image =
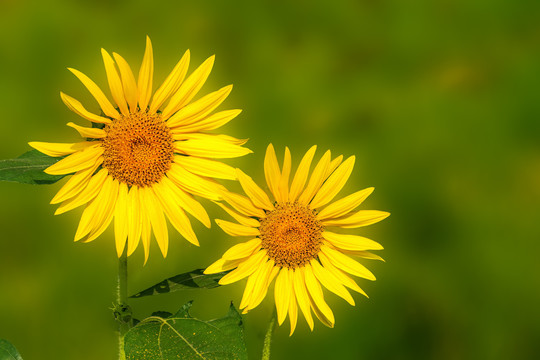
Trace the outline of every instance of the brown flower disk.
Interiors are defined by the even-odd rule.
[[[113,178],[130,186],[136,185],[142,187],[157,183],[170,168],[173,158],[174,151],[173,140],[169,129],[158,114],[149,114],[145,111],[136,113],[121,117],[105,127],[107,135],[104,139],[102,144],[105,149],[103,155],[104,159],[103,166]]]
[[[317,256],[319,252],[322,241],[322,226],[315,216],[314,211],[295,202],[296,203],[280,203],[276,204],[275,209],[267,214],[266,218],[261,220],[259,229],[261,234],[262,247],[267,250],[268,256],[274,260],[276,265],[293,269],[304,265]]]

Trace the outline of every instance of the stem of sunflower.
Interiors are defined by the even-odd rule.
[[[117,304],[115,305],[114,314],[119,324],[118,332],[119,336],[119,360],[125,360],[124,343],[124,336],[130,327],[131,321],[131,311],[128,302],[127,279],[128,275],[127,262],[127,251],[126,249],[119,259],[118,277],[117,300]]]
[[[275,306],[272,313],[272,314],[266,334],[264,340],[262,356],[262,360],[269,360],[270,358],[270,350],[272,337],[277,319],[277,314]]]

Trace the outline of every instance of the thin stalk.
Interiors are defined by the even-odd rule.
[[[127,251],[124,252],[119,259],[117,298],[117,302],[115,314],[119,323],[118,333],[119,335],[119,360],[125,360],[124,343],[124,336],[129,329],[131,318],[131,312],[128,305],[128,299],[127,280],[128,276],[127,259]]]
[[[270,350],[272,337],[277,319],[277,315],[276,308],[274,307],[270,321],[268,327],[264,340],[262,356],[262,360],[269,360],[270,358]]]

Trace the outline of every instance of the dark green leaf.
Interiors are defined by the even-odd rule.
[[[154,316],[145,319],[126,333],[124,340],[124,347],[127,360],[181,359],[186,360],[247,360],[247,352],[244,340],[242,317],[231,303],[227,316],[209,321],[203,321],[190,316],[189,312],[192,302],[185,304],[176,314],[166,318]]]
[[[92,122],[91,124],[92,128],[96,128],[103,129],[105,126],[105,124]],[[102,117],[106,117],[102,112]]]
[[[14,159],[4,160],[0,160],[0,181],[7,181],[38,185],[45,184],[53,184],[65,176],[62,175],[50,175],[43,172],[47,167],[49,167],[65,157],[51,157],[41,153],[36,150],[31,150]]]
[[[0,339],[0,360],[22,360],[22,358],[17,350],[11,343],[6,340],[2,339]]]
[[[172,316],[173,314],[169,312],[165,311],[156,311],[151,314],[151,316],[155,316],[165,318]]]
[[[190,272],[177,275],[173,277],[166,279],[159,283],[134,295],[130,298],[136,298],[158,294],[191,289],[204,288],[208,289],[217,287],[219,286],[218,282],[227,272],[222,272],[215,274],[203,274],[204,269],[197,269]]]

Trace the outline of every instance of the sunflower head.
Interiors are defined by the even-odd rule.
[[[287,202],[285,203],[276,203],[274,210],[269,212],[265,218],[261,219],[259,229],[262,248],[266,249],[269,257],[274,260],[276,266],[284,267],[294,269],[305,265],[319,253],[321,244],[323,242],[321,222],[317,219],[315,211],[296,202],[293,203]]]
[[[104,160],[103,165],[112,177],[130,186],[144,187],[159,182],[170,168],[174,158],[174,143],[170,129],[161,119],[159,114],[150,114],[140,111],[126,116],[121,116],[115,121],[105,126],[105,131],[107,135],[104,139],[102,145],[104,149],[103,156]]]
[[[364,189],[333,202],[335,197],[346,183],[352,171],[355,158],[350,157],[344,161],[342,155],[332,159],[330,151],[325,153],[309,175],[312,161],[316,150],[314,145],[303,157],[291,182],[291,152],[286,148],[282,168],[279,167],[273,147],[270,143],[267,150],[264,165],[266,181],[273,200],[247,175],[237,168],[237,176],[246,196],[226,191],[221,196],[232,207],[218,204],[239,223],[220,220],[215,221],[228,235],[253,237],[248,241],[235,245],[225,252],[222,257],[206,269],[206,274],[232,270],[219,281],[222,286],[248,277],[240,307],[245,313],[258,306],[265,297],[268,289],[275,278],[274,295],[279,325],[289,315],[292,335],[296,327],[298,307],[303,314],[309,326],[313,329],[312,311],[323,324],[333,328],[335,321],[333,312],[324,300],[323,287],[343,298],[353,306],[354,301],[347,288],[366,295],[353,279],[352,275],[375,281],[374,274],[350,256],[366,259],[382,259],[368,250],[382,250],[381,244],[364,237],[333,232],[332,228],[355,228],[369,225],[385,219],[390,213],[373,210],[354,211],[372,192],[373,188]]]
[[[99,115],[86,109],[79,101],[61,92],[61,98],[70,110],[93,124],[91,128],[69,123],[84,139],[76,143],[56,143],[30,142],[31,146],[50,156],[65,157],[45,170],[50,175],[72,175],[50,203],[60,203],[56,215],[84,205],[84,210],[74,240],[91,241],[100,235],[114,219],[116,246],[119,257],[127,247],[127,254],[131,255],[141,241],[148,259],[151,233],[153,232],[162,253],[166,256],[168,249],[168,233],[166,219],[189,241],[197,245],[198,241],[186,212],[209,227],[211,222],[205,210],[192,195],[218,200],[223,189],[213,178],[236,180],[235,169],[214,159],[244,156],[252,151],[241,146],[247,141],[209,132],[224,125],[237,116],[241,110],[214,111],[227,97],[232,89],[231,84],[194,100],[209,75],[214,63],[214,55],[208,58],[186,78],[190,60],[190,51],[186,51],[164,82],[154,91],[153,85],[154,63],[152,44],[147,36],[145,52],[137,79],[126,60],[118,54],[101,51],[113,103],[108,99],[100,88],[86,75],[75,69],[69,69],[83,84],[95,99],[101,110]]]

